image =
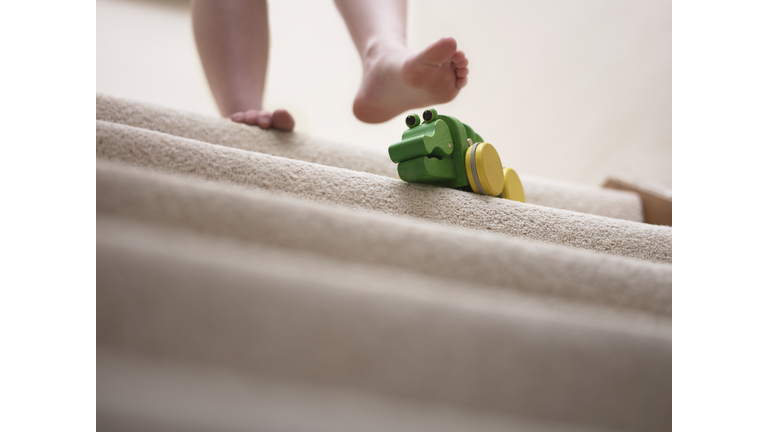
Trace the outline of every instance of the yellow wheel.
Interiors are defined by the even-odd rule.
[[[465,157],[465,164],[467,176],[471,187],[474,192],[482,195],[497,196],[501,195],[504,188],[504,176],[502,166],[499,155],[493,146],[488,143],[476,143],[467,150]]]
[[[503,168],[504,178],[504,188],[501,197],[506,199],[513,200],[525,203],[525,196],[522,184],[517,174],[513,169],[505,167]]]

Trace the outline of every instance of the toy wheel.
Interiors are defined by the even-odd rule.
[[[504,175],[499,155],[493,146],[488,143],[476,143],[467,150],[465,157],[465,164],[468,180],[472,190],[476,193],[484,195],[497,196],[501,195],[504,188]]]
[[[506,167],[503,168],[504,178],[504,188],[501,197],[507,199],[525,203],[525,196],[522,184],[516,172],[510,168]]]

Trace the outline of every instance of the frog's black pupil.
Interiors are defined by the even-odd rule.
[[[406,122],[408,126],[413,126],[415,123],[415,117],[412,115],[410,115],[406,117]]]
[[[430,121],[432,118],[432,112],[429,110],[427,110],[423,113],[423,117],[425,121]]]

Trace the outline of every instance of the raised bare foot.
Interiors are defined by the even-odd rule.
[[[362,83],[353,104],[353,112],[359,120],[369,123],[379,123],[387,121],[408,110],[448,102],[454,99],[467,83],[468,61],[463,51],[457,50],[456,40],[451,37],[444,37],[418,53],[400,45],[383,43],[370,47],[365,54]]]
[[[261,110],[250,110],[243,112],[238,112],[233,114],[229,117],[233,122],[244,123],[250,125],[256,125],[264,129],[274,128],[279,130],[288,131],[293,130],[295,123],[293,117],[285,109],[278,109],[272,112]]]

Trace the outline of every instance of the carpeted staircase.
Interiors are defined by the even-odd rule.
[[[331,431],[454,430],[492,431],[671,430],[671,386],[672,228],[642,223],[641,201],[636,194],[521,176],[528,204],[400,181],[386,152],[319,140],[297,133],[277,132],[99,94],[96,99],[97,259],[97,424],[105,430]]]

